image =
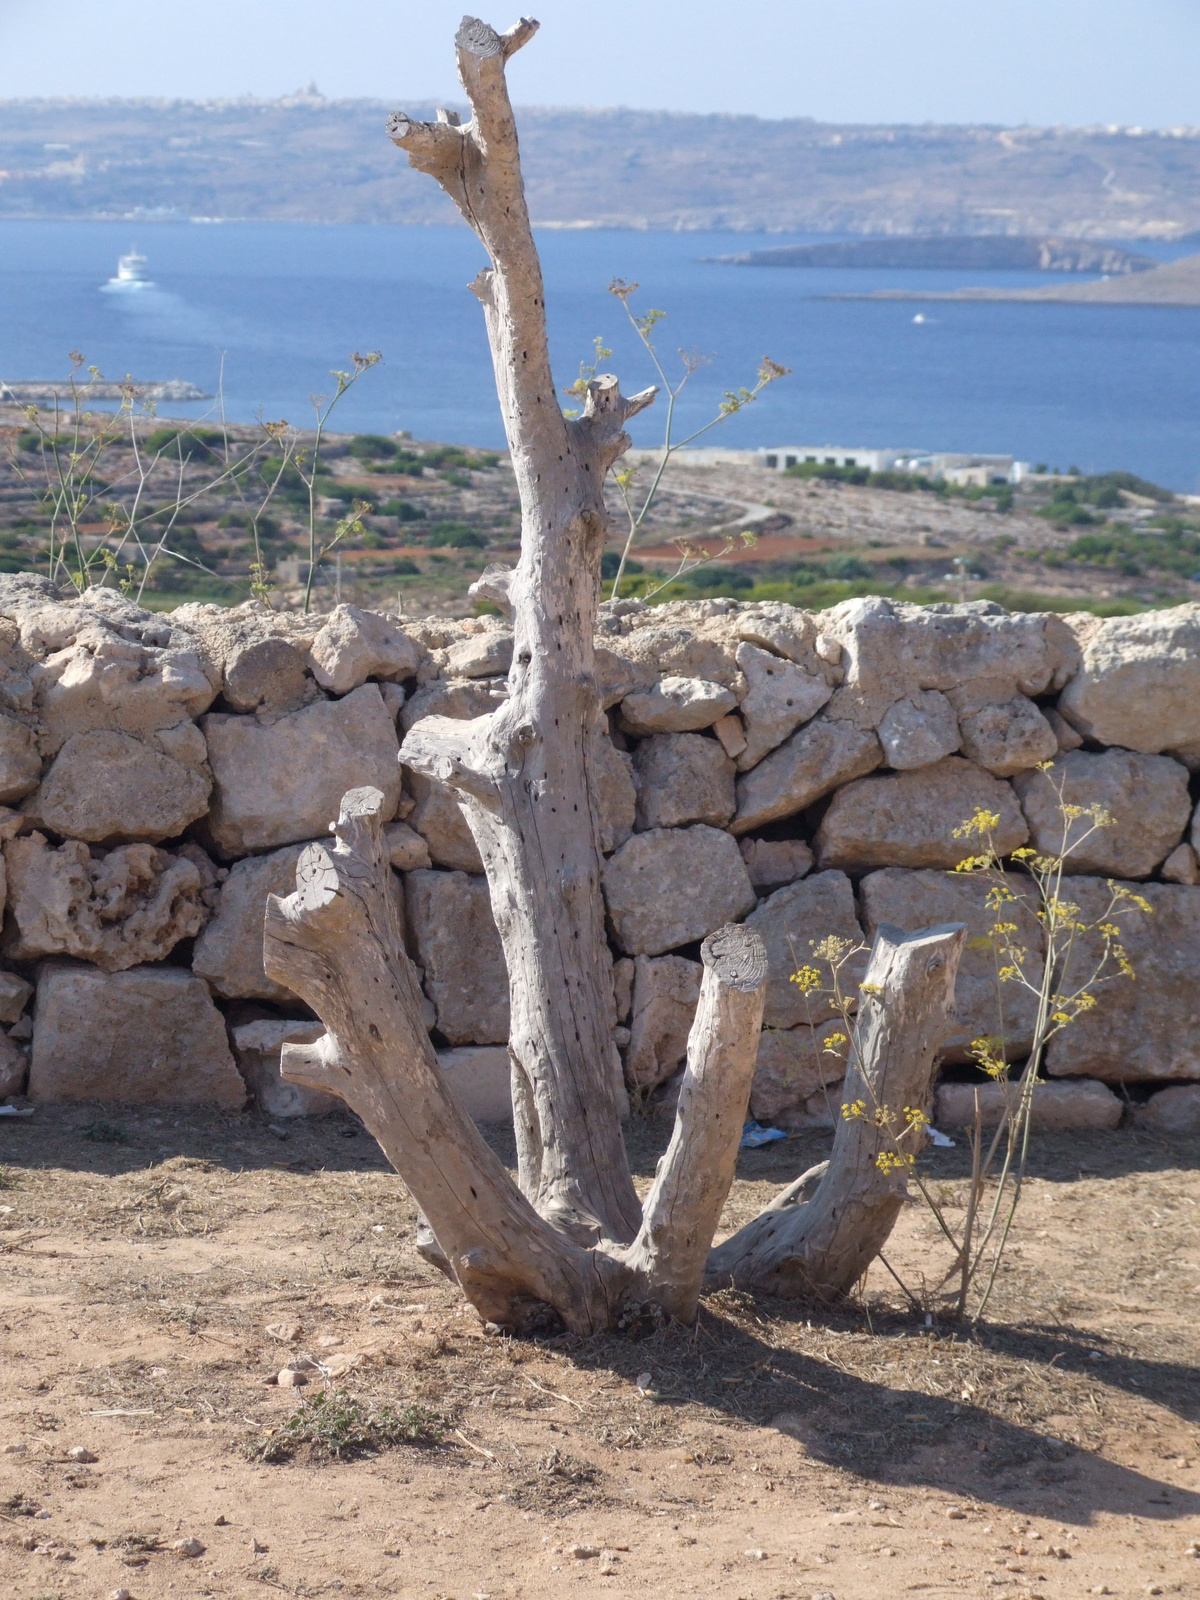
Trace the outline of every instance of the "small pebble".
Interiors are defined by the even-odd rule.
[[[131,1595],[129,1590],[123,1587],[119,1587],[110,1592],[109,1600],[131,1600]]]
[[[205,1547],[196,1537],[186,1537],[174,1542],[172,1547],[179,1555],[190,1558],[198,1557],[205,1553]]]
[[[577,1560],[583,1560],[597,1558],[601,1555],[599,1547],[593,1545],[577,1544],[568,1548],[565,1553]]]
[[[92,1464],[97,1462],[97,1456],[84,1446],[78,1445],[68,1451],[69,1458],[74,1462],[82,1464]]]
[[[288,1343],[294,1342],[300,1337],[300,1325],[293,1323],[276,1323],[265,1326],[265,1333],[270,1337],[281,1342]]]
[[[965,1520],[967,1515],[965,1511],[960,1508],[949,1508],[946,1513],[946,1517],[950,1520]]]
[[[1112,1593],[1107,1584],[1102,1583],[1093,1587],[1090,1592],[1095,1595],[1108,1595]]]
[[[5,1445],[3,1454],[18,1454],[27,1452],[27,1445],[20,1442]]]
[[[746,1557],[758,1561],[764,1561],[768,1559],[768,1555],[766,1551],[760,1548],[755,1548],[751,1549],[747,1549],[744,1553]]]
[[[888,1509],[887,1503],[877,1499],[871,1499],[868,1504],[868,1509],[875,1511],[880,1511]]]
[[[1152,1596],[1162,1595],[1164,1592],[1164,1585],[1155,1583],[1147,1586],[1146,1593]]]
[[[636,1386],[641,1393],[646,1394],[651,1390],[653,1382],[653,1374],[647,1371],[640,1374],[636,1380]]]
[[[290,1368],[283,1368],[277,1376],[278,1387],[287,1388],[296,1388],[307,1385],[309,1380],[306,1372],[294,1370]]]
[[[333,1349],[342,1345],[344,1341],[340,1336],[332,1335],[325,1335],[318,1338],[317,1343],[318,1347],[326,1349]]]
[[[264,1554],[269,1552],[269,1546],[254,1537],[251,1542],[251,1554]]]
[[[228,1526],[228,1519],[223,1514],[219,1514],[214,1520],[214,1526],[221,1527]]]

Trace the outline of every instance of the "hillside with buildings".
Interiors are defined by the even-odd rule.
[[[1200,129],[834,125],[811,120],[537,107],[519,111],[531,215],[541,225],[869,234],[1008,235],[1106,239],[1178,239],[1200,229]],[[208,218],[411,223],[456,222],[451,206],[388,143],[383,127],[390,102],[327,100],[311,89],[279,100],[169,101],[8,100],[0,103],[0,217]],[[431,117],[434,108],[397,98],[414,115]]]

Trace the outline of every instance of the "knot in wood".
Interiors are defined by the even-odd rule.
[[[465,16],[456,35],[455,42],[456,48],[481,58],[500,54],[503,48],[501,38],[490,25],[477,18]]]

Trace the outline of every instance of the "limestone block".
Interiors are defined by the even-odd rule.
[[[11,716],[0,714],[0,802],[7,803],[20,800],[37,788],[41,775],[41,758],[34,735],[26,725]]]
[[[297,862],[304,846],[297,844],[265,855],[248,857],[233,864],[220,890],[215,912],[199,937],[193,953],[193,971],[208,981],[217,994],[229,999],[260,999],[286,1003],[296,1001],[292,992],[266,976],[263,965],[263,931],[267,896],[285,897],[295,891]]]
[[[177,856],[145,843],[125,845],[95,858],[83,842],[71,839],[54,849],[41,833],[36,832],[8,840],[4,850],[11,918],[4,935],[4,951],[11,960],[26,961],[60,953],[89,960],[108,973],[163,959],[181,939],[194,937],[206,923],[216,898],[216,872],[201,850],[192,844]]]
[[[596,813],[597,831],[602,854],[608,855],[628,839],[634,828],[637,797],[632,758],[627,752],[617,749],[608,732],[607,719],[602,719],[594,732],[589,776]]]
[[[735,835],[750,832],[769,822],[796,814],[834,789],[875,769],[883,760],[883,749],[875,732],[822,715],[805,725],[737,782],[737,812],[731,826]]]
[[[138,1104],[216,1105],[239,1109],[244,1103],[247,1091],[231,1056],[223,1018],[214,1005],[203,981],[185,969],[165,966],[136,968],[112,974],[50,960],[39,969],[29,1090],[30,1099],[41,1101],[97,1100]]]
[[[958,719],[962,737],[962,753],[997,776],[1004,778],[1033,767],[1059,754],[1059,742],[1049,723],[1032,701],[1019,695],[1001,704],[985,704],[972,709],[960,705]]]
[[[1010,614],[992,601],[975,601],[960,605],[943,604],[925,607],[878,597],[843,602],[822,615],[822,627],[844,645],[845,681],[829,704],[832,715],[853,720],[861,727],[877,727],[887,709],[899,698],[920,690],[953,691],[972,684],[977,692],[987,685],[987,698],[1001,704],[1019,693],[1032,697],[1063,686],[1079,662],[1079,645],[1069,626],[1055,614]]]
[[[1069,873],[1094,873],[1133,878],[1148,876],[1180,843],[1191,814],[1187,771],[1181,764],[1164,755],[1136,754],[1120,748],[1097,753],[1080,750],[1061,753],[1049,771],[1018,774],[1013,783],[1030,826],[1034,846],[1044,853],[1057,855],[1062,847],[1064,825],[1058,791],[1067,805],[1086,807],[1099,804],[1113,817],[1113,825],[1094,829],[1090,816],[1073,819],[1067,837],[1071,852],[1065,868]]]
[[[804,877],[813,867],[812,849],[800,839],[774,840],[742,838],[739,848],[753,886],[757,891],[772,890]]]
[[[365,684],[336,701],[320,701],[266,724],[255,717],[211,713],[202,720],[214,781],[209,826],[214,844],[229,857],[324,835],[338,814],[342,795],[351,788],[372,784],[384,793],[384,819],[393,816],[401,792],[396,730],[375,684]]]
[[[1045,1067],[1050,1076],[1089,1076],[1111,1083],[1200,1078],[1200,888],[1154,883],[1133,883],[1127,887],[1150,903],[1152,914],[1118,905],[1112,919],[1121,927],[1122,941],[1136,975],[1134,980],[1118,978],[1095,989],[1097,1004],[1049,1041]],[[1091,924],[1107,917],[1111,894],[1106,880],[1077,877],[1070,883],[1070,899],[1081,907],[1081,920]],[[1067,993],[1092,976],[1101,950],[1097,935],[1079,936],[1070,966],[1060,987]]]
[[[1144,753],[1155,753],[1200,742],[1200,605],[1191,603],[1130,617],[1109,618],[1088,627],[1083,637],[1081,666],[1059,698],[1058,708],[1067,721],[1088,739]]]
[[[1073,1082],[1041,1082],[1034,1088],[1031,1115],[1031,1126],[1035,1132],[1055,1132],[1079,1130],[1113,1130],[1121,1123],[1123,1101],[1102,1083],[1085,1079]],[[977,1085],[969,1083],[944,1083],[938,1086],[935,1097],[934,1122],[940,1130],[972,1128],[975,1121],[975,1097],[977,1092],[983,1128],[994,1128],[1004,1118],[1006,1105],[1015,1106],[1020,1097],[1020,1088],[1015,1078],[1008,1084],[984,1081]]]
[[[620,704],[619,719],[622,730],[636,736],[673,732],[697,731],[708,727],[736,707],[737,701],[731,690],[716,683],[700,679],[668,676],[663,678],[648,691],[629,695]]]
[[[463,872],[415,871],[406,877],[409,919],[419,959],[425,973],[425,991],[436,1009],[437,1027],[451,1044],[506,1044],[509,1032],[508,979],[501,942],[494,924],[486,880]]]
[[[789,979],[801,966],[812,965],[820,972],[823,988],[829,990],[832,980],[828,964],[816,956],[813,947],[832,935],[856,947],[864,942],[849,879],[841,872],[825,871],[775,891],[745,921],[764,940],[769,966],[763,1026],[774,1029],[790,1029],[802,1024],[818,1024],[840,1016],[829,993],[810,992],[807,996]],[[866,951],[849,959],[840,974],[842,994],[854,1001],[866,968]]]
[[[1063,751],[1080,748],[1083,743],[1082,737],[1062,716],[1055,708],[1047,708],[1042,713],[1054,733],[1058,743],[1059,749]]]
[[[789,1117],[807,1118],[806,1101],[841,1081],[845,1074],[849,1050],[847,1030],[839,1018],[816,1027],[802,1026],[785,1030],[765,1028],[761,1035],[749,1105],[750,1117],[767,1126],[790,1126]]]
[[[1145,1104],[1134,1108],[1134,1120],[1137,1125],[1164,1134],[1200,1134],[1200,1083],[1175,1086],[1158,1091]]]
[[[0,1023],[10,1026],[18,1021],[28,1000],[33,993],[33,987],[16,973],[0,969]]]
[[[251,639],[231,651],[224,661],[222,684],[223,697],[228,707],[235,712],[247,713],[261,710],[273,714],[281,714],[297,709],[317,697],[315,686],[307,674],[304,654],[286,639],[276,636]]]
[[[62,746],[40,786],[24,807],[29,815],[46,828],[65,837],[96,842],[154,842],[179,835],[206,811],[213,782],[207,768],[187,764],[124,732],[99,730],[73,734]]]
[[[29,1068],[28,1059],[24,1051],[10,1038],[4,1034],[0,1034],[0,1101],[24,1092]]]
[[[500,706],[507,697],[507,685],[492,681],[439,681],[423,685],[407,701],[400,712],[399,725],[405,734],[419,721],[428,716],[445,716],[467,721],[486,715]]]
[[[282,1048],[285,1043],[312,1044],[327,1031],[320,1021],[269,1018],[244,1023],[231,1029],[231,1037],[240,1072],[261,1110],[275,1119],[308,1116],[323,1116],[342,1108],[343,1103],[338,1097],[283,1080],[280,1069]]]
[[[594,647],[594,668],[600,693],[602,708],[606,711],[621,702],[627,695],[650,690],[658,677],[654,663],[644,660],[633,661],[597,640]]]
[[[1182,884],[1193,885],[1200,881],[1200,866],[1195,849],[1187,842],[1176,847],[1162,864],[1161,873],[1165,880]]]
[[[674,956],[654,958],[639,955],[635,962],[629,1044],[625,1059],[625,1077],[631,1091],[646,1095],[674,1074],[685,1061],[688,1035],[699,996],[702,971],[701,963]]]
[[[391,619],[345,604],[336,607],[327,617],[312,642],[310,656],[314,677],[322,687],[339,696],[346,694],[371,678],[401,680],[415,675],[423,652]]]
[[[952,706],[944,694],[937,690],[917,690],[892,705],[880,721],[878,732],[888,766],[895,770],[910,770],[929,765],[958,750],[960,742],[958,719]]]
[[[1017,1059],[1029,1054],[1036,1020],[1036,997],[1016,982],[1005,983],[997,995],[996,958],[986,939],[997,920],[1017,923],[1016,944],[1030,952],[1029,971],[1035,977],[1044,942],[1029,878],[1012,872],[1004,880],[1016,899],[1003,907],[1003,917],[988,908],[986,897],[995,880],[938,871],[909,871],[893,868],[868,874],[860,884],[861,917],[868,939],[873,939],[881,923],[889,923],[911,933],[938,924],[966,923],[968,936],[959,964],[955,995],[956,1023],[939,1050],[940,1059],[956,1062],[971,1061],[970,1042],[983,1035],[1003,1037],[1007,1059]],[[1003,1002],[1003,1029],[999,1007]]]
[[[752,643],[744,642],[737,647],[736,660],[750,688],[740,703],[740,713],[744,724],[746,747],[737,757],[738,771],[745,771],[753,767],[802,723],[808,721],[830,699],[833,689],[824,676],[784,660]]]
[[[784,602],[755,602],[739,608],[732,620],[732,630],[737,638],[822,674],[832,683],[838,675],[829,673],[826,665],[831,659],[835,664],[840,658],[840,645],[835,645],[835,654],[831,657],[828,651],[828,641],[823,651],[815,617]]]
[[[745,729],[740,717],[736,712],[731,712],[720,718],[713,725],[713,732],[728,755],[735,760],[745,750],[747,743]]]
[[[479,634],[463,640],[447,649],[444,670],[448,676],[473,679],[506,675],[511,667],[513,649],[512,630],[503,624]]]
[[[632,996],[635,967],[635,961],[628,957],[621,957],[613,962],[614,1022],[618,1024],[626,1024],[630,1018],[632,1007]]]
[[[469,1046],[438,1052],[438,1061],[460,1106],[476,1123],[499,1123],[512,1121],[511,1068],[508,1050],[502,1046]]]
[[[730,920],[739,920],[757,901],[735,841],[729,835],[701,823],[687,828],[657,829],[633,835],[606,863],[602,882],[617,945],[628,955],[657,955],[703,938]]]
[[[722,828],[731,820],[735,808],[734,765],[717,740],[695,733],[651,735],[640,743],[632,758],[637,794],[635,826],[639,831],[699,822]]]
[[[714,683],[727,689],[740,676],[736,661],[737,634],[724,617],[714,626],[697,626],[697,619],[680,617],[677,610],[690,609],[664,606],[650,612],[648,621],[617,641],[606,639],[607,646],[635,665],[650,669],[655,679],[662,676]],[[682,728],[653,728],[646,731],[688,731],[695,727],[694,723]]]
[[[453,791],[441,782],[409,770],[407,779],[416,803],[407,821],[425,842],[430,858],[434,864],[469,873],[483,873],[483,865],[476,843]]]
[[[1003,856],[1024,843],[1029,832],[1010,786],[960,756],[948,756],[938,763],[910,772],[870,776],[849,784],[834,796],[816,836],[816,855],[820,866],[861,872],[879,867],[950,868],[972,853],[971,842],[954,838],[954,831],[982,807],[1001,817],[996,833],[997,848]]]
[[[432,863],[428,846],[423,837],[405,822],[392,822],[383,829],[385,845],[391,866],[398,871],[404,872],[430,867]]]

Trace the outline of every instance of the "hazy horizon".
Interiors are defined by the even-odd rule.
[[[542,33],[509,67],[513,100],[525,106],[741,115],[855,124],[971,124],[1169,128],[1200,125],[1200,8],[1186,0],[1146,0],[1136,9],[1121,0],[911,0],[902,8],[887,0],[744,0],[731,27],[729,9],[715,0],[613,0],[601,10],[571,0],[545,0],[537,9]],[[0,0],[0,98],[279,99],[312,80],[330,100],[365,99],[416,105],[459,99],[451,46],[462,0],[350,0],[335,17],[317,0],[210,0],[202,15],[181,6],[157,9],[148,25],[144,0],[109,0],[103,8],[73,0],[34,10],[19,0]],[[499,28],[515,20],[514,8],[488,13]]]

